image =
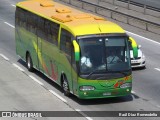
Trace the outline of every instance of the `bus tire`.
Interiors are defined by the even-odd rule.
[[[28,71],[33,72],[33,64],[32,59],[29,53],[28,53],[26,57],[26,62]]]
[[[70,96],[69,86],[67,78],[63,75],[62,84],[63,92],[65,96]]]

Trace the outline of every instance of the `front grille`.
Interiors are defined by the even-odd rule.
[[[140,65],[140,63],[133,63],[130,65],[135,66]]]
[[[140,57],[136,57],[138,58],[131,58],[131,60],[137,60],[142,58]]]

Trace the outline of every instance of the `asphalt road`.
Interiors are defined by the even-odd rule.
[[[21,0],[1,0],[0,3],[0,99],[0,111],[7,110],[9,111],[14,110],[18,111],[31,110],[35,110],[58,111],[56,110],[65,111],[79,110],[84,111],[160,111],[160,74],[160,62],[159,64],[160,58],[160,40],[158,35],[144,31],[134,27],[119,23],[126,31],[131,31],[127,33],[138,41],[138,43],[142,45],[142,49],[147,57],[147,69],[137,69],[133,70],[133,94],[129,96],[125,97],[104,99],[88,100],[80,100],[73,96],[69,98],[64,96],[59,87],[50,80],[43,75],[37,71],[33,73],[28,72],[26,68],[25,63],[17,58],[15,51],[14,24],[15,3]],[[94,117],[88,118],[83,117],[79,118],[67,118],[70,119],[76,119],[105,120],[122,120],[126,118],[111,118]],[[153,118],[137,118],[143,120],[152,120]],[[56,118],[37,118],[37,120],[45,119],[58,119]],[[131,120],[135,118],[127,118]],[[1,117],[0,120],[4,120]],[[66,118],[60,118],[63,119],[68,119]],[[156,120],[159,118],[154,118]],[[142,36],[138,36],[138,34]],[[7,58],[3,57],[6,56]],[[19,67],[15,66],[18,65]]]

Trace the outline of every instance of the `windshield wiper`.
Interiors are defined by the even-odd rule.
[[[125,71],[116,71],[110,70],[106,72],[109,73],[119,73],[123,75],[124,75],[124,77],[128,75]],[[90,74],[86,77],[87,79],[99,69],[99,67],[95,68],[92,72],[88,73]],[[130,71],[129,69],[128,71]]]
[[[91,72],[89,74],[86,78],[88,79],[89,77],[99,69],[99,67],[96,68]]]
[[[109,69],[109,72],[118,73],[122,73],[120,74],[124,75],[124,77],[128,75],[128,74],[124,72],[126,71],[110,71]]]

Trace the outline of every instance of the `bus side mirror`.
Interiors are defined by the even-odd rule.
[[[136,58],[138,57],[138,47],[136,41],[131,37],[129,37],[129,42],[130,40],[133,51],[133,57]]]
[[[76,40],[72,40],[74,41],[72,42],[74,47],[75,61],[79,61],[80,59],[80,48]]]

